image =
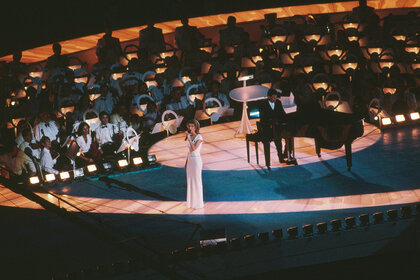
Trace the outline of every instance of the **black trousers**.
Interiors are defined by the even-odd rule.
[[[263,141],[264,150],[264,154],[265,158],[266,166],[270,166],[271,165],[270,154],[270,145],[271,141],[267,140]],[[279,162],[282,158],[283,160],[282,143],[281,139],[275,139],[274,142],[276,147],[279,160]]]

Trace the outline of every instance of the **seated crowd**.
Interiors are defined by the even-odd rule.
[[[313,77],[319,73],[329,74],[331,90],[339,92],[343,101],[348,102],[351,111],[367,117],[369,102],[377,97],[386,111],[394,113],[416,111],[419,88],[416,76],[406,71],[401,65],[412,60],[412,54],[401,53],[399,44],[395,42],[390,34],[394,23],[407,26],[420,22],[416,14],[403,21],[398,17],[381,18],[361,0],[361,5],[347,16],[352,20],[364,25],[364,29],[358,32],[358,36],[363,37],[370,43],[376,42],[390,51],[395,59],[402,61],[378,73],[372,65],[375,59],[366,58],[359,43],[349,40],[344,29],[340,29],[327,15],[306,17],[301,24],[301,18],[280,20],[272,16],[268,16],[259,42],[252,42],[249,34],[244,28],[237,26],[235,17],[230,16],[227,21],[227,27],[220,31],[219,45],[212,44],[212,38],[206,38],[197,27],[191,26],[186,18],[181,19],[182,25],[175,30],[176,49],[165,42],[162,30],[149,23],[146,28],[140,31],[136,57],[130,58],[126,67],[119,63],[128,58],[118,38],[112,37],[112,30],[108,28],[96,47],[97,63],[91,66],[91,72],[81,76],[81,69],[73,69],[68,56],[61,54],[61,46],[57,42],[53,46],[53,55],[47,59],[44,70],[45,76],[29,78],[32,67],[21,62],[21,51],[14,53],[12,63],[0,63],[0,164],[12,174],[19,176],[27,176],[41,172],[57,174],[61,170],[69,170],[73,165],[79,167],[114,156],[131,127],[140,135],[145,147],[150,143],[150,136],[165,110],[171,110],[184,118],[178,130],[186,130],[185,121],[195,118],[197,111],[202,110],[204,102],[207,107],[217,106],[216,102],[205,102],[209,98],[217,98],[223,106],[234,108],[229,120],[240,120],[242,105],[229,97],[229,91],[243,85],[238,80],[239,75],[255,75],[247,84],[266,84],[281,91],[283,95],[293,94],[298,110],[306,110],[319,105],[320,97],[315,94],[311,85]],[[332,60],[326,60],[323,54],[326,48],[304,40],[307,27],[320,28],[320,34],[329,36],[329,45],[340,46],[346,53],[346,57],[356,58],[358,65],[354,71],[336,74],[332,71]],[[286,35],[294,41],[264,43],[276,35]],[[382,89],[388,82],[396,89],[394,95],[384,94]],[[309,61],[313,62],[311,73],[302,72],[303,65]],[[77,157],[68,156],[70,147],[77,143]],[[281,58],[285,55],[290,57],[292,50],[298,53],[288,63]],[[172,55],[162,57],[161,53],[170,51]],[[192,85],[199,86],[188,93],[188,88]],[[244,59],[251,61],[254,65],[244,64]],[[203,65],[210,66],[204,72]]]

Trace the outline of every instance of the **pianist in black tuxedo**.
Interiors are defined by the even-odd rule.
[[[262,135],[263,142],[265,153],[266,162],[266,166],[269,167],[270,165],[270,159],[269,146],[271,141],[273,141],[273,129],[281,129],[280,126],[281,124],[286,122],[286,114],[284,110],[281,101],[277,97],[277,90],[270,88],[267,93],[267,99],[262,102],[259,108],[260,116],[260,124],[259,131]],[[276,139],[278,140],[274,140],[280,162],[284,162],[284,157],[282,153],[282,143],[281,139]]]

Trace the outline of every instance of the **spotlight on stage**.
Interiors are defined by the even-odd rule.
[[[398,211],[395,209],[391,209],[387,211],[388,221],[396,221],[398,217]]]
[[[319,222],[321,223],[317,223],[318,234],[323,234],[327,233],[327,223],[323,222]]]
[[[243,237],[244,239],[245,244],[247,247],[251,247],[256,244],[256,239],[254,234],[248,234]]]
[[[303,226],[302,225],[303,235],[306,237],[308,237],[312,235],[313,233],[313,225],[311,224],[307,224]]]
[[[70,179],[70,173],[67,171],[63,171],[65,172],[60,172],[59,175],[61,181],[65,181]]]
[[[128,162],[126,159],[120,159],[122,160],[118,160],[118,164],[119,168],[123,169],[127,167],[129,163]]]
[[[289,239],[296,239],[298,235],[298,228],[296,227],[289,227],[287,230],[288,236],[289,234]]]
[[[45,177],[45,181],[48,182],[52,182],[56,180],[56,178],[54,174],[50,173],[51,174],[46,174]]]
[[[147,158],[150,165],[153,164],[155,164],[157,160],[156,157],[156,155],[152,154],[154,155],[148,155]]]
[[[375,212],[373,215],[374,222],[375,224],[379,224],[384,222],[384,216],[383,212]]]
[[[390,118],[386,117],[388,118],[382,118],[381,121],[383,126],[386,126],[391,124],[392,123]]]
[[[351,216],[352,217],[346,217],[345,220],[346,225],[346,229],[351,229],[355,227],[356,222],[355,217]]]
[[[29,182],[31,185],[35,185],[40,183],[40,180],[38,176],[34,176],[29,178]]]
[[[95,164],[91,164],[86,167],[89,173],[95,173],[97,170],[97,166]]]
[[[279,229],[274,229],[272,232],[273,236],[277,239],[281,239],[283,237],[283,233],[281,228]]]
[[[335,232],[340,231],[341,229],[342,224],[340,219],[333,219],[335,220],[331,220],[332,231]]]
[[[103,168],[105,172],[107,172],[111,170],[112,168],[112,164],[109,162],[104,162],[102,165]]]
[[[367,214],[363,214],[359,215],[360,226],[363,226],[364,227],[369,225],[369,215]]]
[[[230,240],[230,244],[232,248],[232,249],[236,250],[241,249],[241,239],[237,238],[233,237],[235,238],[231,238]]]
[[[412,211],[411,206],[404,206],[402,207],[401,208],[401,217],[405,219],[406,218],[410,218],[412,214]]]
[[[410,116],[411,120],[416,120],[420,119],[420,114],[417,112],[413,112],[415,113],[411,113]]]
[[[204,230],[204,229],[200,231],[200,244],[201,246],[208,245],[216,245],[223,242],[227,242],[225,229],[212,229]]]
[[[140,157],[136,157],[134,158],[133,159],[133,164],[136,166],[138,166],[142,164],[143,162],[142,158]]]
[[[262,242],[268,242],[269,240],[269,233],[267,232],[260,232],[262,233],[258,233],[258,239]]]
[[[84,172],[83,168],[77,168],[79,169],[75,169],[74,172],[74,178],[80,178],[84,176]]]
[[[400,122],[404,122],[405,120],[405,116],[401,114],[402,115],[396,115],[395,117],[396,121],[400,123]]]

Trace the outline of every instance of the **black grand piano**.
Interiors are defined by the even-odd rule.
[[[258,128],[262,130],[267,129],[273,129],[273,138],[272,140],[282,138],[286,139],[286,148],[287,158],[286,162],[289,164],[297,164],[294,148],[294,137],[301,137],[314,138],[316,152],[319,158],[321,155],[321,149],[327,149],[332,150],[341,148],[344,144],[348,170],[352,168],[352,155],[351,144],[357,138],[363,136],[364,130],[363,121],[361,117],[354,114],[333,111],[324,109],[321,109],[315,113],[313,111],[310,115],[297,112],[290,113],[286,115],[286,123],[261,124]],[[268,167],[270,163],[266,161],[269,160],[270,148],[268,144],[268,150],[264,149],[265,160]],[[257,133],[263,133],[263,130]]]

